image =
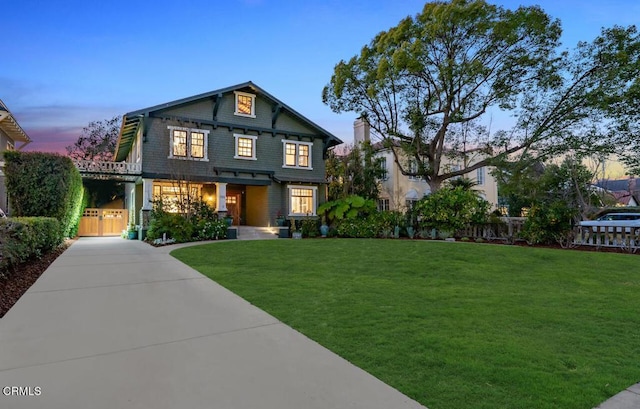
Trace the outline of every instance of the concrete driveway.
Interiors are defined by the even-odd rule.
[[[81,238],[55,261],[36,283],[0,321],[0,408],[106,408],[236,408],[240,409],[361,408],[365,409],[418,408],[422,406],[292,329],[168,255],[170,248],[154,248],[141,242],[112,238]]]

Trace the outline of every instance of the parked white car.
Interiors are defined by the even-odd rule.
[[[640,213],[608,213],[594,220],[584,221],[580,222],[578,226],[585,227],[593,227],[594,231],[603,230],[597,228],[603,226],[607,226],[607,232],[613,232],[615,227],[615,232],[622,232],[623,227],[628,234],[633,229],[640,229]]]

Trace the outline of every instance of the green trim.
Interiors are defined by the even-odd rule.
[[[298,141],[302,137],[313,139],[322,138],[324,142],[324,136],[321,135],[287,131],[260,127],[235,124],[226,122],[207,120],[178,116],[166,115],[154,113],[149,115],[152,118],[161,119],[169,121],[176,121],[192,123],[199,125],[207,125],[211,126],[215,129],[219,127],[228,128],[231,133],[234,130],[241,130],[244,134],[248,134],[248,131],[257,132],[259,136],[265,133],[269,133],[275,136],[279,134],[284,136],[286,138],[284,139],[297,138]]]

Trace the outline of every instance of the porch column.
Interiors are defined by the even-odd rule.
[[[142,210],[152,210],[153,206],[152,207],[153,195],[153,179],[142,178],[143,184],[143,193]]]
[[[216,212],[227,212],[226,203],[226,189],[227,183],[215,182],[216,188]]]

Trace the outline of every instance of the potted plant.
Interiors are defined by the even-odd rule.
[[[227,224],[227,226],[232,226],[233,222],[233,216],[229,215],[228,215],[224,217],[224,219]]]
[[[298,230],[296,224],[296,222],[292,217],[291,222],[291,227],[290,227],[293,240],[294,239],[301,239],[302,237],[302,232]]]
[[[284,226],[285,219],[283,214],[281,210],[278,210],[276,216],[276,222],[277,226],[281,227]]]
[[[134,224],[130,224],[129,227],[127,234],[129,236],[127,236],[129,240],[133,240],[137,239],[137,237],[138,233],[135,225]]]
[[[326,216],[322,216],[322,223],[320,227],[321,237],[327,237],[329,231],[329,227],[326,222]]]

